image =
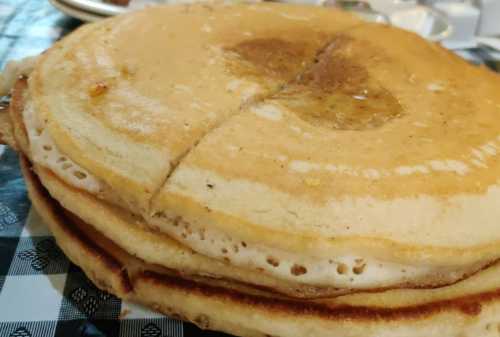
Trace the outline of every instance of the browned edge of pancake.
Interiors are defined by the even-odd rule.
[[[286,313],[290,315],[305,316],[314,316],[332,321],[345,320],[381,320],[388,321],[420,318],[424,318],[443,311],[455,310],[470,316],[480,315],[483,304],[500,298],[500,289],[494,291],[447,300],[433,302],[414,306],[394,308],[371,307],[342,305],[331,308],[320,303],[279,298],[275,299],[243,293],[230,289],[214,286],[210,286],[184,279],[145,270],[138,278],[153,285],[160,287],[174,288],[196,294],[205,297],[223,298],[227,301],[236,302],[251,307],[258,307],[269,312]]]
[[[136,274],[129,277],[125,266],[109,252],[96,244],[74,225],[69,219],[56,201],[52,199],[31,170],[30,165],[26,158],[22,156],[21,161],[22,172],[27,182],[29,193],[34,205],[48,225],[62,249],[74,263],[80,266],[99,288],[106,290],[120,297],[150,303],[170,303],[170,307],[157,305],[155,309],[172,314],[172,304],[167,299],[157,298],[142,299],[134,297],[134,287],[137,282],[145,283],[158,289],[161,295],[161,289],[174,289],[196,295],[200,298],[214,298],[222,300],[228,304],[241,305],[254,308],[263,314],[284,313],[291,316],[311,316],[332,321],[346,320],[379,321],[410,320],[421,319],[445,311],[457,311],[470,316],[475,316],[481,313],[483,305],[496,300],[500,298],[500,289],[456,298],[449,300],[442,300],[424,304],[405,307],[393,308],[371,307],[343,305],[333,307],[317,302],[267,296],[261,296],[219,286],[210,285],[205,283],[184,278],[178,275],[145,270],[138,270]],[[82,251],[91,262],[82,264],[77,257]],[[63,243],[67,241],[71,241],[70,245]]]
[[[7,145],[19,152],[19,144],[26,145],[28,144],[28,140],[26,131],[22,117],[22,112],[24,108],[24,100],[23,96],[27,87],[27,77],[21,76],[15,83],[15,84],[11,91],[10,103],[4,102],[0,102],[0,144]],[[27,147],[23,147],[23,151],[27,149]],[[16,139],[16,135],[21,137],[17,138]]]
[[[72,262],[80,266],[88,277],[100,288],[122,297],[132,290],[132,286],[124,266],[115,258],[111,254],[104,250],[87,237],[78,227],[73,225],[59,204],[53,200],[32,171],[30,163],[25,157],[21,155],[21,169],[27,185],[29,195],[33,204],[51,231],[60,247]],[[82,262],[85,257],[94,261],[86,265]],[[97,275],[98,271],[105,271],[105,277],[101,278]]]
[[[12,123],[10,117],[9,108],[10,110],[10,105],[0,103],[0,144],[10,145],[14,150],[18,150],[16,142],[14,138],[14,132],[12,127]]]
[[[26,95],[28,86],[27,77],[22,75],[15,83],[12,89],[10,105],[8,109],[12,126],[13,135],[17,146],[16,147],[20,149],[25,153],[29,153],[29,142],[26,129],[23,118],[23,114],[25,103],[24,95]]]

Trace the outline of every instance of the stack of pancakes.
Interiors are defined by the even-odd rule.
[[[204,328],[245,336],[326,336],[347,337],[380,336],[471,337],[500,335],[500,185],[500,77],[482,68],[472,66],[438,46],[410,33],[386,26],[363,22],[337,10],[277,4],[203,5],[155,7],[84,26],[54,45],[39,58],[8,65],[2,77],[2,88],[12,90],[8,113],[0,113],[1,139],[19,151],[31,199],[68,257],[83,269],[96,285],[123,298],[143,303],[166,314],[194,322]]]

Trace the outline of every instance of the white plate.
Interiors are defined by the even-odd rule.
[[[120,6],[102,2],[103,1],[97,0],[56,0],[60,3],[66,4],[68,6],[82,10],[88,12],[96,14],[103,16],[112,16],[121,14],[127,11],[127,7]]]
[[[479,46],[476,40],[472,39],[474,40],[446,40],[441,42],[442,45],[446,48],[451,50],[470,49],[476,48]]]
[[[129,6],[120,6],[105,2],[101,0],[55,0],[57,2],[60,4],[68,6],[78,10],[82,10],[88,13],[96,14],[102,16],[113,16],[121,14],[131,10],[140,9],[145,7],[149,5],[162,4],[185,3],[189,3],[197,1],[195,0],[131,0]],[[52,3],[54,0],[51,0]]]
[[[49,0],[50,3],[56,8],[62,12],[70,16],[81,20],[87,22],[92,22],[100,20],[106,17],[92,12],[88,12],[81,9],[70,6],[63,2],[59,0]]]
[[[485,46],[490,48],[497,52],[500,52],[500,38],[494,37],[476,37],[475,40],[479,45]]]

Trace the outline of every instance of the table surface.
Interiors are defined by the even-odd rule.
[[[8,149],[4,151],[0,150],[0,336],[21,337],[113,336],[136,337],[226,336],[220,333],[202,332],[193,325],[179,322],[118,299],[94,287],[77,267],[70,263],[58,248],[53,238],[35,213],[30,210],[30,205],[15,153]],[[4,67],[7,61],[38,54],[50,46],[57,40],[80,25],[80,21],[68,17],[57,11],[45,0],[0,0],[0,70]],[[498,64],[489,60],[486,54],[479,51],[468,51],[466,56],[476,63],[484,63],[498,70]]]

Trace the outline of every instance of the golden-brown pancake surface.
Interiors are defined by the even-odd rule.
[[[164,6],[135,13],[85,27],[74,33],[43,55],[30,80],[30,92],[35,110],[46,123],[50,134],[59,148],[73,160],[101,179],[139,211],[147,211],[149,199],[165,180],[171,169],[204,135],[242,107],[246,103],[276,91],[313,61],[317,51],[325,45],[332,34],[360,23],[348,15],[311,8],[304,13],[301,7],[272,5],[258,6],[220,6],[215,9],[209,6]]]
[[[499,179],[498,153],[500,126],[498,121],[500,80],[496,74],[468,64],[438,46],[406,32],[380,25],[362,25],[338,34],[313,64],[298,78],[270,97],[249,107],[244,113],[234,116],[204,138],[196,148],[187,155],[153,201],[154,209],[171,217],[178,215],[199,226],[218,229],[240,240],[326,259],[345,254],[357,254],[424,266],[462,265],[498,257]]]

